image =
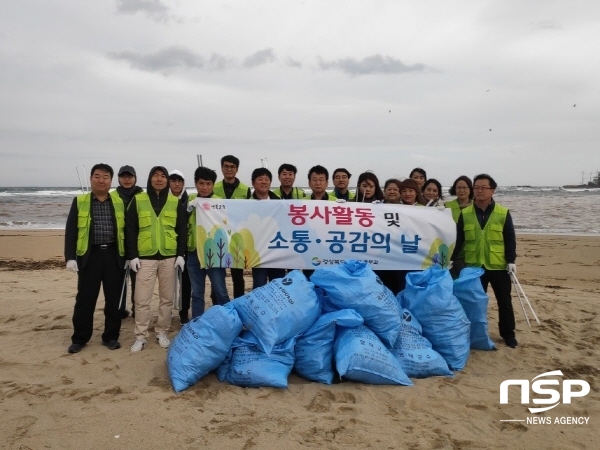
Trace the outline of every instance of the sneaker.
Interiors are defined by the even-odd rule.
[[[156,333],[156,338],[160,347],[164,348],[168,348],[169,347],[171,342],[170,341],[166,334],[167,333]]]
[[[138,352],[143,351],[146,345],[146,340],[144,339],[137,339],[134,344],[130,347],[130,352]]]

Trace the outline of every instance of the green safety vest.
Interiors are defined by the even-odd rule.
[[[82,256],[88,251],[89,245],[89,239],[91,224],[91,209],[92,193],[77,195],[77,204],[78,216],[77,225],[78,231],[77,235],[76,252],[77,256]],[[113,208],[116,220],[117,230],[117,244],[120,257],[125,255],[125,234],[124,230],[125,226],[125,208],[122,200],[115,190],[110,193]]]
[[[170,193],[168,195],[167,200],[161,211],[159,216],[157,217],[147,193],[141,193],[136,196],[136,205],[138,217],[139,229],[137,242],[138,252],[140,257],[146,257],[155,255],[159,253],[163,256],[171,257],[176,255],[177,251],[177,234],[176,230],[177,214],[179,199]]]
[[[248,199],[248,193],[249,187],[246,185],[240,182],[234,191],[230,199]],[[217,197],[222,199],[226,199],[224,188],[223,181],[218,181],[220,182],[215,183],[213,191]]]
[[[356,196],[356,194],[355,192],[348,189],[348,201],[354,200]],[[339,198],[336,196],[335,189],[329,193],[330,197],[332,197],[337,200]]]
[[[302,199],[306,198],[306,195],[304,191],[296,187],[292,187],[292,199]],[[272,192],[282,199],[283,199],[282,194],[281,188],[278,188],[272,191]]]
[[[495,206],[483,230],[478,221],[473,205],[467,207],[462,210],[462,214],[464,223],[464,231],[465,241],[464,248],[465,262],[468,266],[481,267],[491,270],[504,270],[507,266],[503,236],[503,231],[506,220],[508,209],[496,203]]]
[[[194,208],[190,214],[188,219],[187,234],[187,247],[189,252],[196,250],[197,245],[196,220],[196,208]],[[192,201],[197,198],[198,194],[191,194],[188,198],[188,204]],[[220,199],[220,197],[213,193],[213,195],[209,198],[216,199]]]
[[[462,210],[461,209],[457,199],[455,199],[445,203],[444,205],[446,208],[450,208],[452,213],[452,217],[457,224]],[[472,205],[472,200],[470,204]]]

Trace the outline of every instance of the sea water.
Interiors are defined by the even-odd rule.
[[[546,187],[499,187],[494,196],[497,201],[510,209],[517,233],[565,234],[572,235],[600,235],[600,189],[566,189],[556,186]],[[68,213],[74,197],[82,192],[78,187],[0,187],[0,230],[37,229],[64,229]],[[444,188],[446,200],[453,198],[447,195],[448,187]],[[188,193],[193,193],[195,189],[187,188]]]

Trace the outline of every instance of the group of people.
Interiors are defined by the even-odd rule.
[[[508,347],[516,347],[514,312],[512,308],[510,271],[516,273],[516,239],[510,211],[493,200],[497,183],[487,174],[477,175],[473,181],[465,175],[456,178],[449,192],[456,199],[443,203],[442,185],[436,179],[428,179],[424,170],[416,167],[405,180],[388,179],[381,188],[377,175],[369,171],[359,174],[356,192],[349,190],[351,174],[345,167],[333,171],[333,191],[328,191],[329,171],[321,165],[313,166],[308,173],[309,195],[295,185],[297,169],[293,164],[282,164],[278,170],[279,188],[272,190],[273,174],[265,167],[256,168],[251,175],[252,189],[237,178],[240,162],[234,155],[221,157],[222,180],[217,182],[217,172],[206,167],[198,167],[194,174],[195,193],[188,196],[185,187],[185,177],[180,170],[167,171],[162,165],[150,169],[145,190],[137,186],[136,170],[131,166],[120,167],[118,174],[119,187],[110,192],[114,171],[108,164],[95,164],[90,173],[90,191],[74,198],[68,217],[65,232],[65,256],[67,269],[79,274],[73,318],[73,333],[68,353],[79,353],[92,337],[94,312],[101,286],[105,296],[103,345],[112,350],[120,348],[119,338],[122,319],[129,315],[126,305],[126,278],[131,280],[131,314],[135,321],[135,340],[130,348],[131,352],[143,351],[147,344],[152,317],[150,306],[157,279],[159,295],[158,318],[154,327],[154,334],[159,347],[168,348],[170,344],[169,334],[177,280],[181,278],[182,300],[180,314],[181,324],[189,322],[189,309],[193,318],[202,315],[205,309],[205,279],[210,279],[212,303],[222,305],[231,300],[225,285],[225,268],[202,268],[196,250],[196,211],[187,205],[196,198],[275,200],[300,199],[433,206],[450,208],[457,227],[457,240],[452,259],[454,273],[464,266],[483,267],[485,272],[481,279],[484,290],[491,284],[499,306],[499,331]],[[253,268],[253,289],[285,274],[285,269]],[[390,271],[378,275],[396,294],[401,288],[405,272]],[[233,299],[245,294],[244,269],[230,269],[233,286]]]

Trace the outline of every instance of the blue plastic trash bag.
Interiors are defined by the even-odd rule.
[[[391,291],[386,287],[373,271],[367,262],[351,260],[335,266],[315,270],[310,280],[317,286],[325,290],[326,294],[321,298],[324,311],[347,309],[354,309],[364,320],[364,324],[370,328],[388,347],[392,347],[400,333],[401,321],[401,310],[396,299]]]
[[[465,366],[469,357],[470,345],[470,323],[459,301],[453,294],[453,280],[448,270],[432,267],[424,271],[408,273],[406,277],[406,288],[399,295],[399,303],[405,308],[409,310],[422,326],[423,336],[429,340],[434,350],[442,355],[452,370],[462,370]]]
[[[342,310],[324,314],[305,332],[296,339],[294,371],[302,377],[312,381],[328,384],[332,384],[334,376],[333,361],[333,348],[336,331],[336,326],[350,328],[363,324],[363,318],[353,310]]]
[[[425,378],[433,376],[453,376],[453,372],[449,369],[448,365],[442,356],[432,348],[431,344],[422,334],[422,328],[417,319],[411,314],[409,310],[403,309],[403,321],[400,336],[391,351],[398,359],[407,376],[414,378]]]
[[[235,309],[230,304],[223,306],[216,305],[210,308],[201,316],[194,318],[183,327],[174,339],[167,352],[167,366],[172,385],[176,392],[180,392],[195,384],[202,378],[218,367],[226,357],[234,340],[240,333],[242,329],[242,323]]]
[[[321,313],[321,306],[314,289],[313,283],[309,282],[301,271],[294,270],[281,279],[277,279],[236,299],[231,302],[237,311],[245,327],[254,333],[264,351],[269,354],[275,345],[299,334],[307,330],[317,320]]]
[[[334,346],[334,354],[337,370],[341,377],[351,380],[369,384],[386,385],[414,385],[403,370],[397,358],[390,352],[373,331],[364,325],[353,328],[341,328],[337,334]]]
[[[265,387],[288,388],[288,378],[294,362],[294,347],[296,338],[291,338],[275,346],[269,355],[262,350],[258,339],[250,331],[246,331],[232,343],[231,351],[223,363],[217,370],[217,375],[220,381],[226,381],[234,385],[246,387]]]
[[[458,279],[454,280],[453,288],[453,292],[460,302],[471,324],[470,335],[470,349],[493,350],[496,348],[494,344],[491,340],[488,333],[488,326],[487,313],[489,297],[483,289],[480,279],[484,272],[483,268],[471,268],[467,267],[462,270]]]

